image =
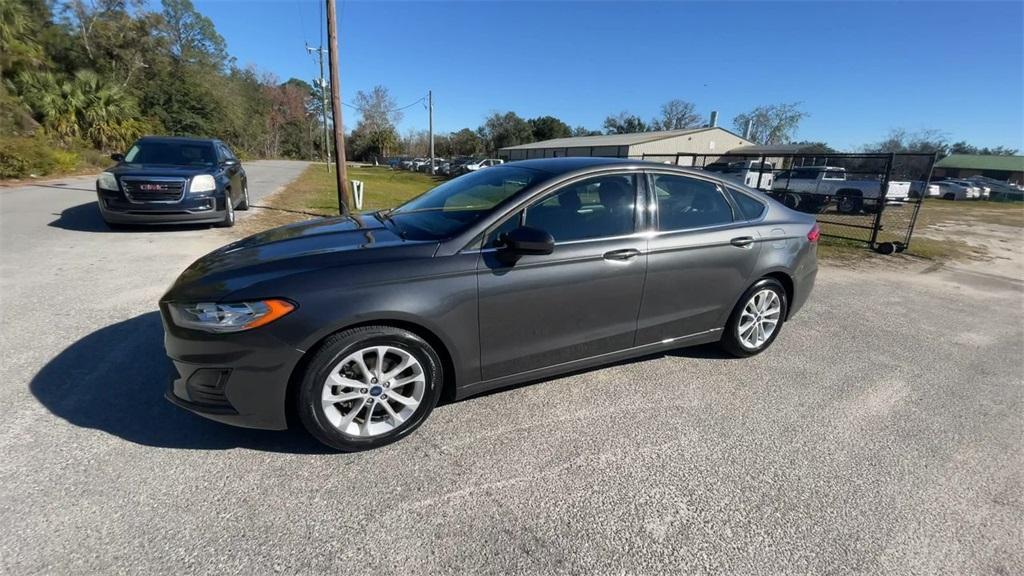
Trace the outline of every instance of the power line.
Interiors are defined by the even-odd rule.
[[[396,108],[390,109],[383,112],[387,113],[391,113],[403,110],[409,108],[425,101],[428,97],[424,96],[408,105]],[[361,112],[365,112],[365,109],[342,101],[342,104],[348,107]]]
[[[304,21],[302,6],[302,0],[296,0],[296,8],[299,15],[301,31],[303,35],[304,42],[308,43],[305,24]],[[322,40],[321,43],[322,46]]]

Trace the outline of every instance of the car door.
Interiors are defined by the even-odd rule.
[[[647,264],[648,270],[638,324],[637,345],[643,345],[704,334],[721,329],[737,300],[752,281],[750,277],[761,249],[756,223],[763,213],[753,220],[742,216],[723,187],[714,181],[696,176],[653,172],[648,175],[651,203],[655,217],[655,231],[649,240]]]
[[[485,236],[478,275],[482,380],[489,380],[630,348],[634,341],[646,265],[645,240],[638,232],[638,172],[586,177],[564,184],[501,223]],[[556,242],[552,254],[523,256],[513,263],[503,262],[498,253],[502,233],[524,224],[551,233]]]

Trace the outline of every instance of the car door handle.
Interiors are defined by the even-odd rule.
[[[754,238],[749,236],[744,236],[731,239],[731,244],[738,247],[748,247],[754,242]]]
[[[624,261],[629,260],[639,255],[640,251],[636,249],[622,249],[620,250],[615,250],[604,253],[603,257],[605,260],[620,261]]]

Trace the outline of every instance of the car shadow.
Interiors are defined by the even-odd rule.
[[[48,224],[48,226],[73,231],[103,233],[127,233],[143,231],[150,232],[167,232],[204,229],[209,228],[209,224],[198,225],[194,224],[182,224],[151,226],[129,226],[112,229],[104,222],[98,208],[96,200],[70,207],[55,214],[58,218]]]
[[[97,330],[75,342],[47,363],[32,379],[29,389],[39,402],[55,415],[74,425],[102,431],[136,444],[164,448],[212,450],[238,448],[290,453],[331,453],[299,427],[284,432],[244,429],[213,422],[172,405],[163,397],[174,369],[164,353],[161,321],[158,312],[150,312]]]

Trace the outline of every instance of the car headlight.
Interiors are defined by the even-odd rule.
[[[109,172],[102,172],[97,179],[97,184],[100,189],[112,191],[118,191],[119,187],[115,176]]]
[[[213,176],[204,174],[192,177],[189,189],[190,193],[197,193],[212,192],[216,190],[216,182]]]
[[[215,333],[239,332],[268,324],[286,315],[295,309],[294,305],[284,300],[276,299],[269,299],[261,301],[233,303],[197,303],[193,304],[169,303],[169,311],[174,324],[180,327]]]

